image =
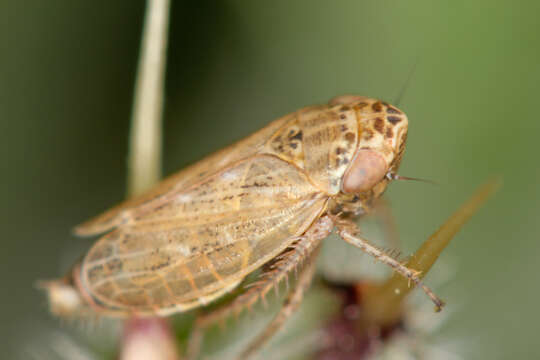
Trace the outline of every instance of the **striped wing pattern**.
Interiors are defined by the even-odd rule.
[[[295,238],[303,233],[325,208],[327,197],[311,184],[304,172],[288,162],[271,155],[256,155],[233,164],[184,191],[172,192],[150,206],[138,208],[129,221],[101,238],[88,253],[82,264],[82,285],[95,301],[122,312],[149,313],[164,314],[188,309],[210,301],[233,287],[248,274],[283,251]]]

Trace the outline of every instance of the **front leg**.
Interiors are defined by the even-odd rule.
[[[367,240],[359,236],[359,229],[355,223],[348,219],[335,219],[335,224],[338,230],[338,233],[342,239],[372,256],[377,260],[391,267],[395,271],[416,284],[421,287],[434,303],[436,307],[436,311],[440,311],[444,305],[444,302],[435,295],[432,290],[423,284],[421,280],[421,273],[413,269],[410,269],[376,246],[372,244]]]

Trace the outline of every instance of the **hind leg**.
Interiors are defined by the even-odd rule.
[[[285,303],[293,302],[293,309],[289,306],[287,311],[293,312],[298,305],[304,292],[311,282],[303,279],[309,275],[302,275],[312,266],[310,281],[314,268],[314,256],[322,239],[326,238],[330,233],[333,227],[333,221],[326,216],[320,219],[307,230],[305,234],[266,267],[259,280],[249,286],[246,292],[229,303],[206,314],[199,315],[188,340],[187,359],[194,360],[198,357],[202,343],[205,329],[218,322],[222,321],[232,314],[238,314],[245,309],[250,308],[260,299],[264,301],[268,292],[276,288],[282,280],[288,281],[289,273],[296,270],[307,258],[308,260],[294,288],[300,288],[301,295],[296,295],[295,299],[290,298],[296,292],[293,288]],[[249,356],[266,342],[258,339],[259,346],[249,345],[250,351],[243,356]],[[275,326],[274,321],[268,326],[273,328],[270,332],[269,337],[279,330],[281,325]],[[268,330],[264,330],[265,335]]]
[[[278,313],[259,335],[253,340],[249,344],[239,357],[238,360],[247,360],[259,350],[281,329],[282,329],[286,322],[296,311],[302,302],[305,291],[306,292],[310,285],[315,273],[316,258],[321,246],[317,246],[301,271],[296,284],[287,297],[283,305],[280,309]]]

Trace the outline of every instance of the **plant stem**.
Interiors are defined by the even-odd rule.
[[[170,8],[170,0],[148,0],[146,9],[134,96],[129,141],[127,186],[127,197],[135,196],[154,186],[161,179],[162,155],[162,121],[164,98],[164,80],[169,16]],[[153,359],[174,360],[179,359],[177,346],[169,324],[165,319],[153,318],[138,319],[133,318],[126,321],[120,354],[120,360],[132,360]]]
[[[164,97],[164,77],[166,58],[167,38],[170,4],[170,0],[148,0],[146,10],[134,96],[134,102],[132,112],[128,161],[127,193],[129,197],[140,194],[158,182],[161,176],[162,156],[162,120]]]

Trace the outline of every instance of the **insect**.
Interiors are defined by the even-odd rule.
[[[46,283],[53,312],[66,315],[88,311],[115,317],[140,316],[165,316],[203,306],[231,291],[249,274],[260,268],[264,270],[259,280],[221,313],[250,304],[268,291],[300,264],[305,264],[279,315],[244,353],[245,357],[252,353],[280,328],[289,313],[297,307],[314,274],[313,264],[321,243],[335,228],[342,239],[370,254],[424,289],[439,308],[443,304],[420,280],[419,273],[407,267],[360,236],[352,217],[366,213],[396,175],[405,147],[408,125],[407,117],[400,109],[381,101],[361,96],[345,95],[333,99],[326,105],[309,106],[280,118],[250,136],[204,159],[166,179],[148,193],[127,201],[76,227],[75,232],[83,237],[105,233],[64,279]]]

